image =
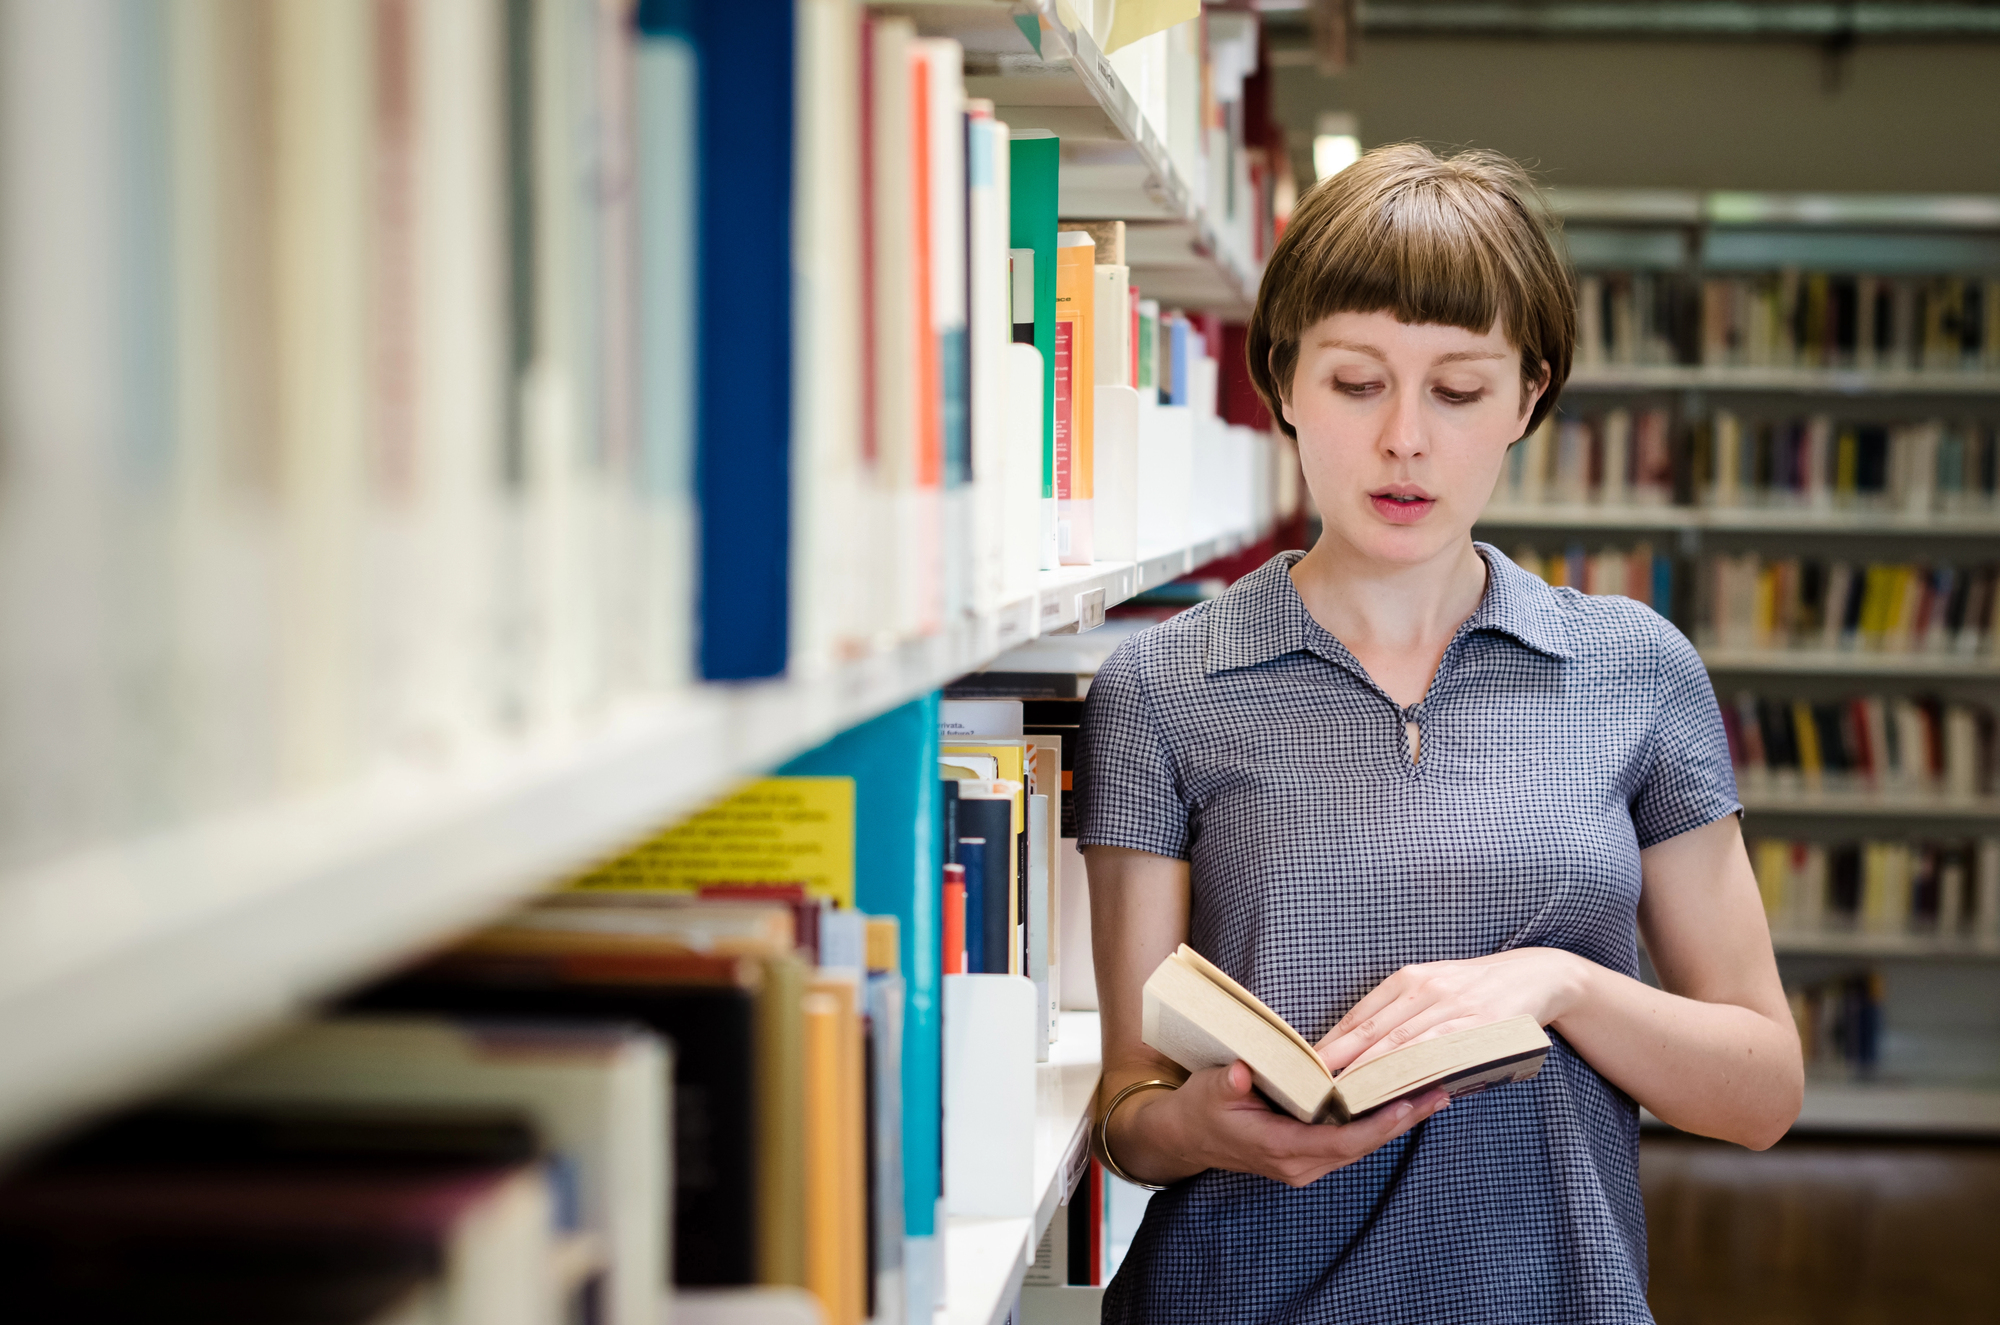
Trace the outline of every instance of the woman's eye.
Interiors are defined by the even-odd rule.
[[[1336,378],[1333,383],[1334,389],[1344,394],[1359,396],[1369,394],[1380,388],[1380,383],[1372,380],[1354,381]]]
[[[1433,389],[1438,398],[1448,404],[1468,404],[1478,401],[1485,393],[1481,390],[1456,391],[1443,387],[1438,387]]]

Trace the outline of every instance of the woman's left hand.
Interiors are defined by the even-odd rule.
[[[1427,963],[1402,967],[1353,1006],[1315,1046],[1329,1070],[1336,1073],[1415,1042],[1521,1015],[1531,1015],[1544,1027],[1559,1019],[1583,994],[1590,963],[1568,952],[1549,947],[1507,950],[1477,959]]]

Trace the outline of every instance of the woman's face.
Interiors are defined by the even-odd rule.
[[[1509,446],[1521,436],[1539,391],[1523,388],[1519,352],[1496,325],[1482,335],[1452,326],[1404,324],[1388,312],[1345,313],[1327,317],[1305,330],[1284,416],[1297,431],[1302,467],[1327,531],[1369,558],[1396,564],[1421,564],[1465,538],[1493,492]]]

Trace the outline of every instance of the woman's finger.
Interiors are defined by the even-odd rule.
[[[1397,998],[1367,1017],[1360,1019],[1343,1034],[1322,1046],[1319,1053],[1330,1071],[1339,1072],[1358,1060],[1367,1050],[1382,1042],[1399,1028],[1437,1003],[1438,992],[1423,983],[1415,983]]]
[[[1413,967],[1404,966],[1379,983],[1347,1011],[1321,1039],[1322,1045],[1351,1031],[1356,1026],[1405,993],[1413,978]]]
[[[1355,1056],[1343,1070],[1351,1070],[1399,1049],[1455,1031],[1486,1023],[1490,1018],[1464,1012],[1462,1008],[1439,1001],[1427,1007],[1392,1029]]]

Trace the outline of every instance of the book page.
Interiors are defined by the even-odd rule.
[[[1186,944],[1182,944],[1174,956],[1226,992],[1270,1025],[1306,1054],[1328,1079],[1332,1079],[1317,1051],[1292,1027],[1252,993]]]

